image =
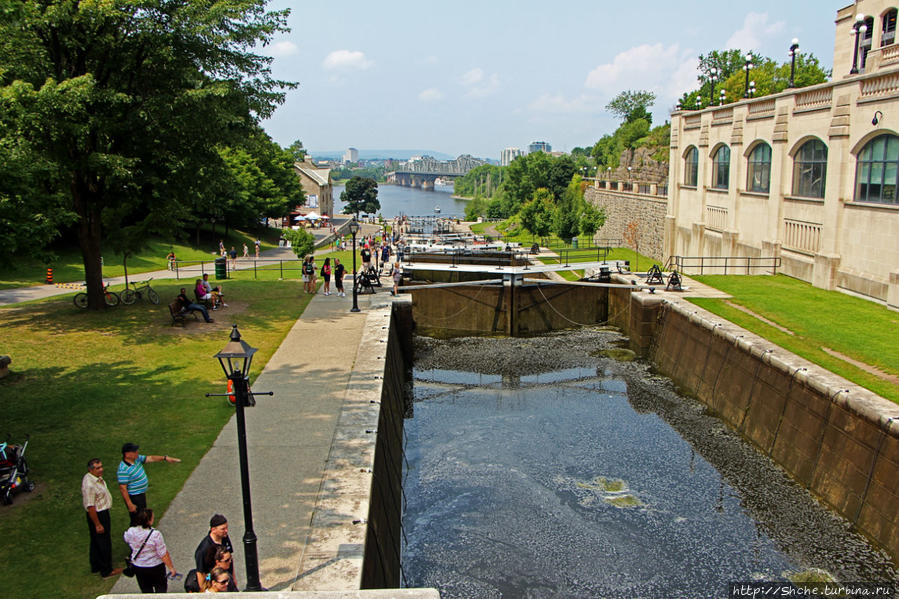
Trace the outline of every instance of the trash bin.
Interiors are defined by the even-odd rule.
[[[579,245],[578,246],[579,241],[578,237],[573,237],[571,241],[572,248],[574,249],[578,249]]]
[[[215,279],[227,279],[227,257],[220,257],[215,259]]]

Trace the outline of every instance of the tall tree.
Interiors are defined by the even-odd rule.
[[[286,29],[287,11],[266,12],[264,0],[114,0],[94,1],[62,0],[5,0],[0,15],[0,114],[4,114],[0,145],[12,143],[16,149],[52,174],[45,189],[21,198],[38,207],[55,198],[57,209],[75,214],[77,238],[83,258],[90,308],[102,309],[101,245],[107,232],[131,231],[132,238],[117,234],[124,247],[151,233],[169,233],[190,217],[192,210],[212,201],[208,191],[223,167],[217,149],[240,141],[283,100],[283,89],[291,85],[271,78],[270,59],[253,51]],[[0,197],[13,195],[5,181],[0,181]]]
[[[377,182],[373,179],[355,176],[348,180],[345,186],[345,190],[341,193],[340,200],[346,203],[343,209],[343,214],[355,214],[357,220],[360,212],[374,214],[380,210],[380,203],[378,199],[378,187]]]
[[[621,92],[606,105],[606,109],[620,118],[625,122],[630,123],[638,119],[643,119],[651,124],[652,117],[648,110],[653,104],[656,98],[653,92],[642,90],[627,90]]]

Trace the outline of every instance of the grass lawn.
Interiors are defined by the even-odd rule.
[[[242,256],[242,244],[247,243],[250,254],[254,254],[254,236],[232,229],[226,237],[219,232],[213,237],[210,229],[201,230],[200,249],[195,248],[188,242],[171,242],[153,239],[139,255],[128,257],[128,274],[167,269],[166,255],[173,249],[178,260],[209,260],[217,256],[218,242],[221,238],[228,249],[233,245]],[[47,265],[38,259],[25,256],[15,258],[0,268],[0,289],[21,287],[44,284],[48,266],[54,269],[54,282],[80,282],[84,280],[83,259],[76,245],[55,250],[57,258]],[[103,273],[105,277],[122,276],[124,272],[121,256],[105,250]],[[267,229],[262,240],[262,250],[277,247],[280,229]]]
[[[877,376],[823,350],[828,348],[857,361],[874,366],[889,375],[899,376],[899,314],[881,305],[835,291],[823,290],[784,275],[770,276],[706,276],[692,277],[699,281],[733,295],[733,299],[684,298],[738,325],[764,337],[772,342],[886,398],[899,403],[899,385]],[[792,335],[731,306],[727,302],[740,305],[790,331]]]
[[[630,260],[631,268],[635,270],[645,271],[655,264],[662,265],[656,261],[642,254],[638,254],[629,248],[613,248],[607,256],[604,252],[598,253],[596,248],[588,249],[569,250],[568,255],[569,263],[588,262],[603,260]],[[584,270],[575,270],[573,271],[560,271],[559,275],[567,280],[576,281],[584,276]],[[561,259],[541,258],[541,262],[545,264],[558,264]]]
[[[232,320],[238,321],[243,338],[259,349],[253,364],[254,377],[259,373],[309,301],[298,281],[227,281],[228,310],[213,313],[216,323],[190,322],[183,327],[171,326],[166,303],[177,294],[178,281],[153,284],[164,300],[157,307],[143,302],[98,313],[76,310],[69,295],[0,310],[0,325],[4,333],[0,351],[13,357],[11,376],[0,380],[0,406],[4,423],[0,430],[18,442],[31,433],[28,457],[38,489],[16,496],[13,506],[0,506],[0,559],[8,565],[5,597],[93,597],[108,592],[114,582],[89,573],[87,529],[79,489],[88,458],[99,457],[104,461],[107,482],[113,497],[112,521],[114,564],[122,565],[126,550],[120,536],[127,526],[126,513],[114,478],[123,442],[136,441],[143,452],[176,455],[184,461],[178,465],[161,464],[150,467],[150,505],[161,516],[234,411],[223,398],[204,398],[204,392],[224,392],[223,374],[213,355],[226,344]]]

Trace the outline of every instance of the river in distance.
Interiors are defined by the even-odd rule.
[[[426,191],[419,189],[394,185],[378,183],[378,197],[381,207],[380,214],[387,219],[397,216],[429,216],[437,214],[436,209],[440,209],[439,215],[450,217],[463,217],[467,203],[465,200],[453,199],[451,195],[453,190],[453,186],[437,186],[434,191]],[[335,185],[333,190],[334,210],[335,214],[341,214],[345,205],[340,199],[340,194],[345,190],[345,185]]]

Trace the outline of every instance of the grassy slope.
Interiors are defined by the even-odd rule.
[[[899,375],[899,347],[895,341],[899,336],[899,315],[878,304],[838,292],[819,289],[808,284],[782,275],[772,277],[754,276],[700,276],[695,279],[733,295],[729,302],[741,305],[795,333],[790,335],[728,305],[725,300],[688,298],[692,302],[774,342],[780,346],[895,402],[899,402],[899,386],[860,369],[823,351],[821,347],[828,347],[854,359],[877,367],[890,374]]]
[[[211,231],[205,229],[201,234],[201,247],[197,249],[185,242],[168,242],[154,239],[139,255],[130,257],[128,261],[128,274],[167,269],[166,255],[173,249],[178,260],[210,260],[217,252],[219,239],[223,239],[228,249],[233,245],[242,256],[242,244],[247,243],[251,256],[254,252],[254,236],[232,229],[227,237],[220,234],[213,236]],[[56,250],[57,258],[48,264],[27,256],[16,257],[0,267],[0,289],[44,284],[47,268],[51,266],[54,270],[54,282],[79,282],[84,280],[83,260],[79,249],[73,246]],[[103,273],[105,277],[122,276],[124,272],[121,256],[107,251],[104,255],[104,266]],[[276,229],[267,229],[263,238],[262,250],[277,246],[277,242],[280,232]]]
[[[76,311],[69,296],[12,308],[0,309],[0,327],[4,331],[2,352],[13,357],[13,374],[0,382],[0,413],[4,414],[2,431],[18,441],[30,432],[29,461],[39,487],[30,495],[18,495],[12,507],[0,507],[0,561],[15,565],[16,576],[6,577],[4,595],[27,597],[93,597],[108,591],[113,584],[89,573],[87,553],[88,539],[79,486],[89,457],[103,458],[114,504],[112,509],[115,563],[122,564],[125,544],[115,541],[126,527],[126,515],[114,481],[123,441],[134,440],[148,453],[165,453],[183,458],[182,465],[153,465],[148,469],[151,481],[150,504],[161,515],[234,411],[222,398],[204,398],[203,393],[224,390],[223,375],[213,356],[227,342],[229,315],[239,316],[242,336],[259,350],[253,366],[257,376],[308,302],[298,282],[228,281],[229,311],[215,313],[218,323],[189,322],[184,329],[172,326],[165,301],[177,294],[177,282],[156,286],[164,301],[158,307],[142,303],[98,313]]]

